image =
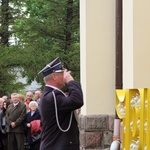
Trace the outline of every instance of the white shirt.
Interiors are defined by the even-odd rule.
[[[15,108],[17,106],[19,102],[13,104]]]

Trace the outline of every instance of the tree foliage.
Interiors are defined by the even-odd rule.
[[[0,29],[0,35],[2,40],[3,31],[2,27],[6,29],[4,33],[8,36],[4,38],[7,42],[1,42],[0,69],[0,74],[2,71],[2,77],[6,77],[7,82],[11,83],[10,87],[14,87],[16,79],[14,68],[22,68],[21,73],[23,77],[27,76],[27,81],[29,84],[34,80],[42,84],[43,84],[42,78],[36,74],[48,63],[53,59],[57,57],[60,57],[64,63],[64,65],[67,69],[71,70],[76,79],[79,80],[80,66],[79,36],[79,1],[71,0],[34,0],[25,0],[23,1],[19,0],[14,2],[15,1],[1,0],[8,3],[5,7],[7,8],[7,14],[4,8],[3,10],[1,4],[1,25],[3,20],[2,17],[5,13],[5,23]],[[8,79],[6,75],[3,76],[3,69],[1,68],[6,68],[5,73],[8,75],[13,75],[13,77],[9,77]],[[8,41],[8,37],[12,37],[15,42],[13,44]],[[1,87],[0,88],[1,93],[5,93],[6,89],[3,91]],[[20,89],[21,85],[17,85]],[[3,86],[3,81],[2,83],[0,79],[0,81]],[[11,91],[12,90],[6,90]]]

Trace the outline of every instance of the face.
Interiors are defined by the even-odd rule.
[[[22,102],[24,102],[24,98],[23,97],[19,97],[19,101]]]
[[[19,102],[19,95],[13,95],[12,97],[11,95],[11,99],[13,103],[15,103]]]
[[[27,99],[31,100],[33,97],[33,93],[31,92],[27,92],[26,96],[26,100]]]
[[[59,72],[61,73],[56,73],[56,80],[57,84],[60,89],[65,86],[64,77],[64,72]]]
[[[39,99],[41,96],[41,92],[39,91],[35,91],[35,94],[34,95],[35,99]]]
[[[31,104],[30,107],[31,111],[35,111],[37,108],[35,104]]]
[[[5,101],[3,104],[3,106],[6,110],[7,106],[7,105]]]

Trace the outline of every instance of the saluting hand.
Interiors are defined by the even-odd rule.
[[[65,69],[64,72],[64,79],[65,83],[68,83],[70,81],[74,80],[74,79],[71,74],[71,71],[67,71],[67,69]]]

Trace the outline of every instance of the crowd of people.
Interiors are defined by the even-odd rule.
[[[16,93],[12,93],[10,97],[4,96],[0,99],[0,150],[79,150],[80,148],[79,132],[78,125],[78,114],[80,113],[80,109],[83,105],[83,95],[81,85],[79,82],[75,81],[70,71],[64,68],[62,63],[58,57],[44,67],[38,74],[43,74],[43,77],[45,84],[43,91],[38,90],[33,94],[31,91],[27,92],[25,97]],[[62,90],[65,86],[67,90]]]
[[[39,103],[42,92],[40,90],[36,90],[34,93],[31,91],[26,92],[26,95],[19,94],[17,93],[13,93],[9,96],[2,96],[0,99],[0,150],[39,150],[40,142],[40,138],[35,141],[32,140],[32,135],[40,134],[41,130],[41,117],[39,111]]]

